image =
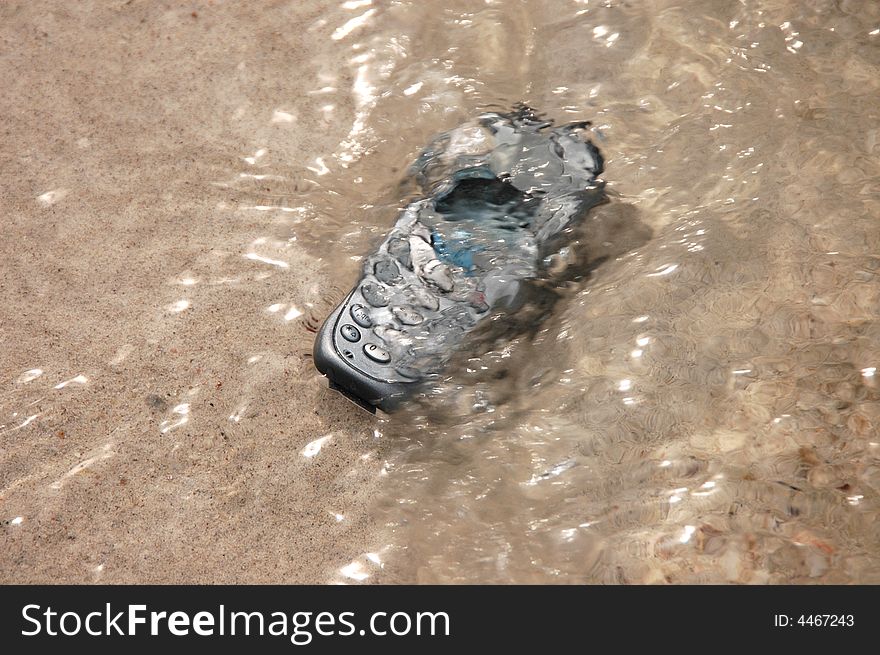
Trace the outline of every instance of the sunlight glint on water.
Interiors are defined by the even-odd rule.
[[[381,567],[365,555],[339,563],[339,579],[348,582],[880,582],[878,515],[880,398],[874,373],[880,361],[877,123],[880,7],[864,2],[496,2],[346,3],[320,29],[330,34],[316,60],[345,60],[342,70],[328,65],[310,80],[317,116],[337,138],[336,146],[302,166],[295,192],[275,183],[272,198],[251,191],[246,204],[278,212],[277,239],[292,238],[318,258],[338,287],[326,293],[326,313],[355,280],[362,256],[387,231],[404,196],[397,190],[406,166],[429,138],[478,114],[524,100],[561,122],[588,118],[607,162],[605,176],[613,200],[594,215],[640,225],[651,234],[645,243],[623,244],[587,280],[567,288],[538,333],[470,360],[435,390],[437,395],[384,422],[380,443],[384,490],[374,512],[381,529],[372,548],[382,552]],[[628,232],[624,229],[581,239],[580,248],[612,246]],[[259,174],[275,174],[270,141]],[[257,189],[257,181],[241,178],[237,190]],[[278,266],[278,260],[251,252],[247,257]],[[280,208],[297,213],[294,226]]]

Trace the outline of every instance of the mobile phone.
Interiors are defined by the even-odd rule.
[[[603,200],[603,183],[596,178],[604,170],[601,154],[587,136],[588,121],[555,126],[528,106],[518,105],[508,112],[485,113],[470,122],[437,136],[422,152],[410,169],[422,193],[402,210],[395,224],[379,247],[365,257],[360,280],[324,322],[315,340],[314,361],[318,370],[329,379],[330,385],[369,411],[392,411],[424,381],[441,373],[454,355],[467,346],[467,336],[492,318],[504,321],[522,300],[523,284],[544,276],[549,255],[565,245],[565,237],[590,208]]]

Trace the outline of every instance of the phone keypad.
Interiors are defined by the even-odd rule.
[[[350,309],[350,313],[353,320],[360,326],[364,328],[372,327],[373,323],[369,313],[362,304],[353,304]]]
[[[366,301],[374,307],[386,307],[389,303],[389,299],[387,289],[378,284],[372,283],[366,283],[361,286],[360,291]]]
[[[484,296],[475,283],[467,279],[453,280],[453,268],[440,261],[431,245],[431,234],[427,227],[408,225],[409,236],[394,235],[364,263],[364,276],[352,294],[336,328],[336,350],[348,359],[354,368],[371,377],[389,382],[413,382],[424,378],[439,357],[433,352],[448,339],[455,341],[474,324],[489,307]]]
[[[384,259],[375,264],[374,273],[378,280],[386,284],[392,285],[400,281],[400,271],[398,266],[393,259]]]
[[[341,335],[348,341],[352,342],[356,342],[360,339],[361,335],[359,330],[355,327],[349,324],[345,324],[341,326],[340,331]]]
[[[391,360],[390,354],[384,349],[374,343],[366,343],[363,348],[365,354],[371,359],[379,363],[386,364],[390,362]]]
[[[391,312],[397,320],[403,325],[414,326],[422,323],[424,319],[422,315],[413,309],[405,307],[394,307]]]

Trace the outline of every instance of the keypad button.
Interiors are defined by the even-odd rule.
[[[400,375],[411,380],[417,380],[421,379],[422,375],[420,371],[412,367],[406,366],[395,366],[395,371]]]
[[[412,286],[407,289],[409,298],[411,302],[431,311],[436,311],[439,307],[439,301],[437,297],[433,295],[425,289],[420,287]]]
[[[424,266],[421,275],[424,280],[445,292],[451,292],[454,286],[454,282],[451,270],[447,265],[442,263],[438,260],[433,260]]]
[[[375,307],[386,307],[389,303],[389,299],[385,288],[378,284],[370,283],[365,283],[360,290],[362,295],[369,304]]]
[[[360,332],[354,325],[346,324],[341,326],[340,330],[340,334],[347,340],[351,342],[355,342],[359,340],[361,336]]]
[[[402,331],[384,326],[377,326],[373,331],[377,337],[386,343],[391,343],[405,336]]]
[[[413,326],[419,324],[424,320],[421,314],[413,309],[405,307],[394,307],[392,310],[393,315],[401,324]]]
[[[350,313],[353,320],[362,327],[367,328],[371,327],[373,323],[369,313],[363,305],[356,304],[351,306]]]
[[[364,353],[371,359],[379,363],[387,363],[392,359],[387,351],[376,344],[372,343],[367,343],[364,347]]]
[[[377,279],[386,284],[394,284],[400,280],[400,271],[398,265],[392,259],[385,259],[376,263],[374,269],[374,273]]]
[[[388,246],[388,253],[394,257],[406,268],[411,270],[412,268],[410,248],[408,240],[398,237],[389,241]]]

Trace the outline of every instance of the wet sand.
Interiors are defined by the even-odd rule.
[[[324,11],[318,3],[290,3],[284,8],[118,1],[89,3],[11,2],[0,5],[0,76],[5,82],[0,104],[0,213],[2,220],[0,299],[0,518],[0,582],[325,582],[334,566],[358,553],[369,527],[363,512],[383,463],[377,458],[372,419],[327,390],[317,379],[310,358],[315,307],[329,278],[293,240],[266,239],[264,218],[236,211],[218,184],[237,176],[270,133],[284,132],[273,155],[290,162],[321,152],[326,135],[295,131],[281,108],[302,93],[300,74],[311,66],[304,42],[275,21],[306,25]],[[319,456],[303,457],[303,448],[326,435]]]
[[[877,583],[880,579],[880,376],[880,193],[877,186],[880,4],[860,1],[727,0],[406,2],[163,3],[119,0],[112,2],[5,2],[0,5],[0,218],[0,541],[0,582]],[[473,358],[443,381],[440,393],[390,419],[372,418],[327,389],[309,360],[314,331],[356,278],[363,254],[392,223],[402,171],[429,137],[483,111],[524,99],[559,121],[592,119],[612,202],[596,211],[576,244],[580,254],[613,253],[587,278],[568,285],[540,329]]]

